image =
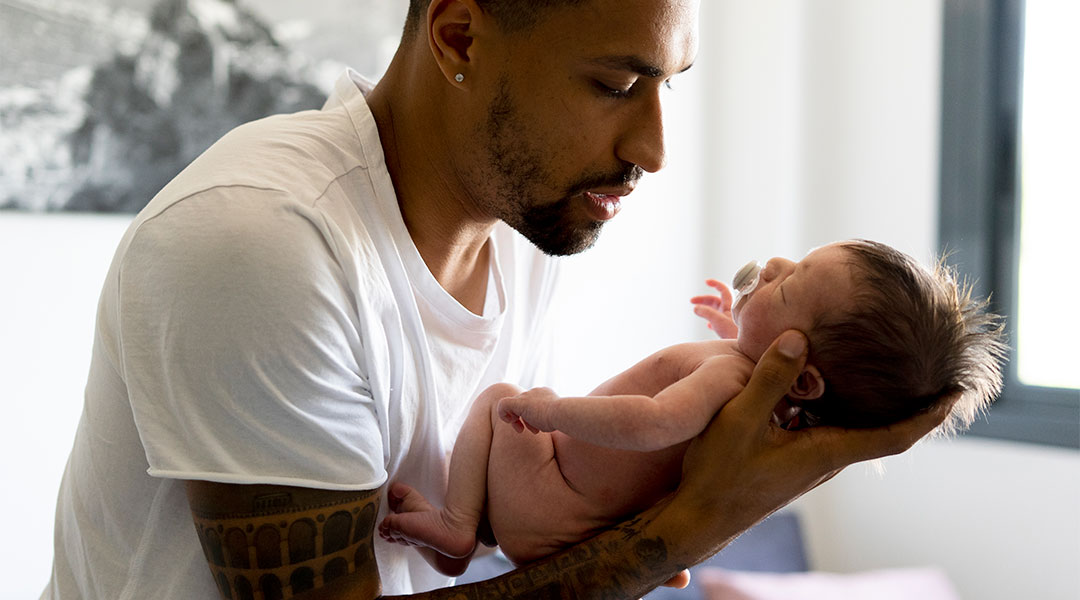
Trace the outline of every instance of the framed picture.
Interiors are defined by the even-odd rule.
[[[80,211],[134,213],[143,207],[169,180],[222,135],[239,124],[271,114],[320,108],[337,76],[348,66],[374,79],[383,73],[398,43],[408,0],[321,0],[317,2],[271,0],[0,0],[0,209],[27,211]]]

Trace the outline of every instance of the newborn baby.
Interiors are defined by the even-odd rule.
[[[524,391],[505,383],[489,387],[477,398],[457,440],[451,460],[445,508],[436,508],[409,486],[396,482],[390,489],[390,513],[380,525],[380,535],[388,541],[419,546],[434,567],[451,576],[463,572],[475,548],[478,528],[487,524],[504,553],[515,564],[528,563],[583,540],[654,504],[677,487],[686,446],[746,384],[756,362],[779,334],[793,328],[807,334],[810,350],[806,365],[773,415],[773,424],[786,430],[814,426],[871,427],[891,424],[927,410],[952,393],[963,395],[942,427],[946,432],[968,425],[1000,391],[1004,348],[1001,319],[985,311],[986,303],[972,299],[970,287],[959,284],[943,262],[931,270],[884,244],[856,239],[817,248],[798,263],[775,257],[759,270],[750,265],[736,275],[737,301],[725,284],[710,280],[720,295],[695,297],[696,311],[722,339],[666,347],[600,385],[587,397],[560,397],[547,387]]]

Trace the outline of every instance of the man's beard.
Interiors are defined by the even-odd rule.
[[[555,201],[540,197],[543,190],[559,190],[544,166],[550,164],[550,157],[540,149],[529,144],[537,139],[525,126],[509,93],[509,87],[505,78],[499,85],[498,93],[489,108],[487,121],[479,128],[480,140],[486,140],[487,161],[493,173],[483,183],[485,193],[476,194],[486,203],[485,209],[520,233],[545,254],[561,256],[579,253],[593,246],[598,239],[603,223],[591,220],[584,222],[574,218],[574,203],[582,201],[581,195],[592,189],[629,186],[643,175],[641,167],[627,163],[619,173],[593,173],[584,175],[565,189],[561,198]]]

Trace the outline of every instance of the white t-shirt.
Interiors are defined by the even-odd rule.
[[[374,121],[362,94],[371,86],[351,71],[342,76],[323,110],[273,117],[239,127],[219,141],[158,194],[127,230],[110,268],[101,297],[84,410],[58,498],[54,574],[42,598],[169,599],[215,598],[218,594],[196,536],[181,479],[280,484],[338,490],[374,489],[390,480],[407,481],[435,500],[442,498],[449,452],[476,392],[497,380],[532,386],[546,360],[546,320],[557,264],[501,223],[492,234],[488,301],[483,316],[470,313],[441,288],[424,264],[403,223]],[[416,552],[375,539],[384,592],[398,594],[444,586],[451,581],[431,570]]]

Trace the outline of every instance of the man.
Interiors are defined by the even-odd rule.
[[[786,432],[770,425],[770,412],[801,368],[807,351],[803,335],[789,331],[765,354],[746,390],[730,402],[689,450],[679,491],[644,513],[560,554],[489,582],[453,590],[413,552],[372,541],[373,526],[387,510],[387,483],[406,478],[432,499],[444,493],[448,450],[477,390],[499,380],[534,386],[554,268],[548,257],[587,249],[641,176],[664,166],[660,88],[695,60],[697,7],[694,0],[413,0],[401,45],[384,78],[374,88],[350,74],[341,79],[323,110],[256,121],[230,133],[159,193],[124,236],[102,293],[86,406],[59,496],[55,566],[46,598],[365,598],[430,589],[429,597],[636,597],[658,585],[684,583],[683,569],[713,554],[745,529],[854,461],[904,450],[945,416],[937,413],[890,430]]]

